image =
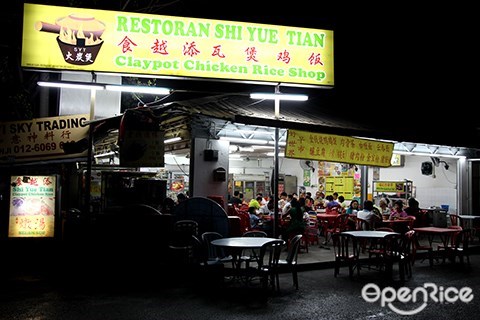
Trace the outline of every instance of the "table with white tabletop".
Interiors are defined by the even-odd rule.
[[[243,251],[249,249],[259,249],[265,244],[271,241],[280,240],[276,238],[264,237],[230,237],[228,238],[223,238],[214,240],[210,243],[215,246],[221,247],[227,250],[232,256],[234,263],[235,268],[237,273],[240,274],[241,264],[241,260],[240,258]]]

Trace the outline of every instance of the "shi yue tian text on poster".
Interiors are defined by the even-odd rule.
[[[333,31],[326,30],[239,22],[155,15],[30,4],[24,4],[24,15],[22,55],[22,68],[36,68],[142,74],[263,81],[328,86],[334,86],[333,57]]]
[[[9,229],[8,233],[9,237],[54,237],[55,208],[56,194],[56,176],[12,176],[11,180],[9,225]]]
[[[336,135],[306,132],[295,130],[288,130],[285,157],[290,158],[318,160],[373,166],[386,167],[391,166],[391,161],[394,145],[393,143],[383,142]]]

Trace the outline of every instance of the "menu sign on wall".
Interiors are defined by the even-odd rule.
[[[239,22],[155,15],[66,7],[24,4],[23,42],[22,49],[22,67],[33,68],[110,72],[137,74],[179,76],[264,81],[287,83],[334,86],[333,61],[333,31],[325,30]]]
[[[11,176],[11,183],[9,221],[9,229],[8,233],[9,237],[53,237],[54,233],[56,190],[56,176]]]
[[[285,157],[290,158],[318,160],[373,166],[386,167],[391,166],[391,161],[394,145],[393,143],[385,142],[335,135],[316,133],[294,130],[288,130]]]
[[[330,195],[336,192],[340,195],[344,196],[345,200],[352,200],[355,194],[354,191],[355,182],[353,176],[330,176],[325,178],[326,183],[325,190],[327,195]]]

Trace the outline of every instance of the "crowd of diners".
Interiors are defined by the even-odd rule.
[[[414,198],[410,198],[406,204],[403,200],[390,201],[388,197],[379,199],[378,204],[371,200],[367,200],[360,204],[359,199],[354,198],[347,203],[344,196],[336,192],[326,195],[318,190],[314,196],[309,192],[298,194],[294,193],[290,194],[283,192],[279,195],[278,208],[278,218],[281,237],[288,239],[297,234],[302,234],[309,223],[309,219],[318,212],[349,215],[351,219],[351,228],[355,228],[354,223],[357,217],[366,221],[370,229],[384,221],[401,220],[419,220],[415,223],[423,223],[426,217],[425,212],[420,209],[418,201]],[[248,212],[250,219],[250,229],[260,229],[271,235],[274,210],[274,197],[266,197],[261,193],[257,193],[255,198],[246,201],[239,191],[235,191],[229,202],[234,207]]]

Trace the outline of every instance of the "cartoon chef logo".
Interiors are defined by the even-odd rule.
[[[91,16],[79,14],[70,14],[70,15],[56,19],[55,24],[48,23],[40,21],[35,23],[35,29],[38,31],[48,32],[58,34],[57,41],[65,61],[70,64],[77,65],[86,65],[93,64],[103,43],[101,37],[105,29],[105,24]]]

